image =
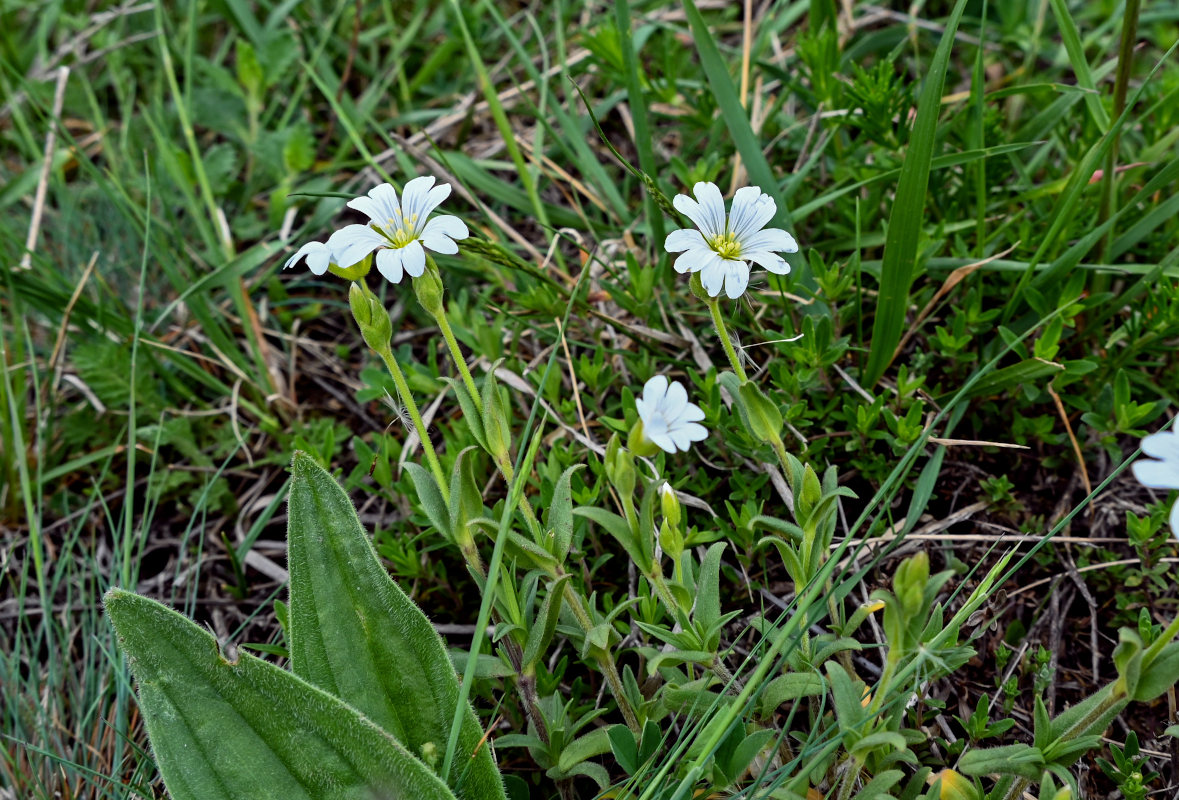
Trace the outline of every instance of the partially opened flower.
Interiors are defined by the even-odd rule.
[[[457,217],[449,215],[429,216],[451,193],[450,184],[435,185],[435,177],[423,176],[411,180],[405,185],[400,200],[395,189],[388,183],[377,185],[365,196],[352,199],[347,205],[366,214],[371,223],[349,225],[333,234],[327,244],[340,268],[348,268],[376,251],[375,262],[378,270],[389,282],[400,283],[404,272],[415,278],[423,274],[426,264],[425,248],[444,254],[458,253],[456,241],[468,237],[468,227]]]
[[[641,398],[636,399],[636,409],[640,418],[639,429],[636,444],[652,444],[669,453],[688,450],[692,442],[700,441],[708,437],[707,429],[698,423],[706,416],[699,407],[689,402],[687,392],[683,385],[677,381],[669,381],[665,376],[657,375],[646,382]]]
[[[1144,453],[1153,458],[1136,461],[1132,466],[1133,473],[1139,482],[1148,487],[1162,489],[1179,489],[1179,432],[1170,430],[1145,437],[1141,443],[1141,448]],[[1179,538],[1179,501],[1171,508],[1170,523],[1173,533]]]
[[[292,267],[305,257],[306,262],[311,271],[316,275],[323,275],[328,271],[329,265],[333,262],[330,248],[324,243],[313,241],[305,244],[285,262],[284,269]]]
[[[725,205],[719,188],[711,182],[697,182],[693,188],[694,200],[686,195],[677,195],[673,201],[674,207],[693,221],[698,229],[675,230],[666,237],[665,248],[670,253],[682,253],[673,264],[678,272],[699,272],[703,286],[711,297],[717,297],[723,288],[728,297],[735,299],[743,294],[749,284],[750,261],[774,273],[784,275],[790,271],[789,265],[778,253],[798,252],[798,243],[783,229],[763,227],[775,216],[776,202],[756,186],[741,187],[734,195],[730,213],[726,214]]]

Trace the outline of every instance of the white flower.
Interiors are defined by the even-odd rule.
[[[1145,437],[1141,443],[1141,448],[1144,453],[1153,458],[1136,461],[1132,466],[1133,473],[1140,483],[1150,488],[1167,489],[1179,489],[1179,432],[1170,430]],[[1179,538],[1179,501],[1171,508],[1170,523],[1173,533]]]
[[[443,215],[427,220],[430,214],[450,195],[450,184],[434,185],[436,179],[430,175],[411,179],[404,187],[400,202],[396,190],[388,183],[377,185],[367,195],[350,200],[347,205],[366,214],[372,221],[367,225],[349,225],[333,234],[327,244],[337,264],[343,269],[354,265],[374,251],[378,251],[375,260],[378,271],[390,282],[399,283],[404,272],[415,278],[421,276],[425,270],[426,256],[423,247],[445,254],[458,253],[456,241],[468,237],[468,227],[456,216]]]
[[[729,298],[741,297],[748,285],[750,269],[748,262],[754,262],[774,273],[784,275],[790,271],[789,265],[777,252],[798,253],[797,241],[783,229],[764,227],[776,213],[776,201],[753,185],[741,188],[734,195],[730,214],[726,215],[724,203],[719,187],[710,182],[697,182],[693,188],[696,200],[681,194],[674,197],[673,206],[694,222],[699,230],[682,229],[671,232],[666,238],[665,249],[671,253],[682,252],[673,265],[678,272],[700,272],[703,285],[711,297],[719,296],[722,286]]]
[[[292,267],[301,259],[306,257],[307,265],[315,275],[322,275],[327,272],[329,264],[333,262],[331,250],[328,246],[320,242],[313,241],[305,244],[285,262],[284,269]]]
[[[677,381],[669,382],[666,377],[658,375],[647,381],[644,387],[642,397],[636,400],[636,409],[642,423],[643,437],[668,453],[688,450],[691,443],[705,439],[708,434],[707,429],[698,423],[705,415],[701,409],[688,401],[687,393],[683,385]]]

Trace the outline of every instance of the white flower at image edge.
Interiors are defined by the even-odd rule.
[[[1167,431],[1145,437],[1141,442],[1141,449],[1151,459],[1140,459],[1131,466],[1137,480],[1146,487],[1161,489],[1179,489],[1179,432]],[[1179,502],[1175,503],[1170,515],[1170,523],[1173,533],[1179,538]]]
[[[798,244],[791,234],[781,229],[764,227],[776,214],[776,202],[758,187],[748,186],[737,190],[732,201],[731,212],[726,215],[724,200],[718,187],[710,182],[697,182],[693,188],[694,200],[686,195],[677,195],[673,201],[674,207],[694,222],[698,229],[675,230],[666,237],[665,248],[669,253],[682,253],[673,264],[678,273],[700,272],[702,283],[710,297],[717,297],[723,289],[729,298],[739,298],[749,285],[750,261],[783,276],[791,270],[789,265],[777,252],[798,253]]]
[[[641,398],[636,399],[636,409],[642,423],[643,437],[669,453],[688,450],[692,442],[705,440],[708,430],[698,422],[706,416],[699,407],[689,402],[687,392],[683,385],[677,381],[669,382],[665,376],[655,376],[646,382]]]

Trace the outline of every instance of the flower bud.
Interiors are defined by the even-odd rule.
[[[633,496],[636,483],[636,479],[632,453],[621,447],[617,435],[613,435],[607,446],[604,464],[608,480],[621,497],[624,503],[629,501]]]
[[[359,281],[367,275],[371,269],[373,262],[373,254],[371,253],[359,262],[347,268],[341,267],[334,263],[329,264],[328,270],[332,274],[350,281]]]
[[[639,419],[631,429],[628,435],[627,448],[636,455],[643,457],[653,457],[660,452],[660,448],[653,442],[646,438],[643,429],[643,423]]]
[[[422,275],[413,280],[413,286],[416,297],[424,309],[432,316],[437,316],[443,312],[443,305],[442,300],[444,288],[437,270],[432,259],[428,259],[428,266]]]
[[[662,522],[658,536],[659,543],[663,551],[674,563],[678,563],[684,549],[684,537],[678,527],[673,527],[667,519]]]
[[[692,293],[696,298],[705,302],[711,302],[716,299],[711,297],[703,285],[702,280],[701,273],[698,271],[692,273],[690,279],[689,286]]]
[[[658,488],[663,515],[665,519],[674,529],[679,529],[681,521],[681,507],[677,495],[668,482],[664,481]]]
[[[354,318],[366,343],[373,351],[380,352],[389,349],[392,333],[392,324],[387,311],[377,298],[368,289],[357,282],[352,282],[349,291],[349,304]]]

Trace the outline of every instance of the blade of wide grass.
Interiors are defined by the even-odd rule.
[[[1064,0],[1050,0],[1050,4],[1078,85],[1086,90],[1083,96],[1088,110],[1100,131],[1104,133],[1109,130],[1110,118],[1103,104],[1088,62],[1084,54],[1084,49],[1075,23]]]
[[[752,128],[746,109],[741,105],[739,94],[707,24],[692,0],[684,0],[684,8],[704,71],[715,100],[752,184],[758,186],[776,201],[777,215],[770,224],[780,224],[789,230],[793,228],[793,220],[779,183],[762,150],[762,146]],[[808,262],[794,254],[784,256],[791,265],[793,282],[813,290],[815,286]]]
[[[917,105],[916,115],[890,215],[884,251],[880,289],[863,381],[866,387],[874,386],[891,363],[902,333],[908,307],[908,293],[913,280],[933,153],[937,140],[937,126],[945,77],[954,38],[967,1],[957,0],[929,68]]]

